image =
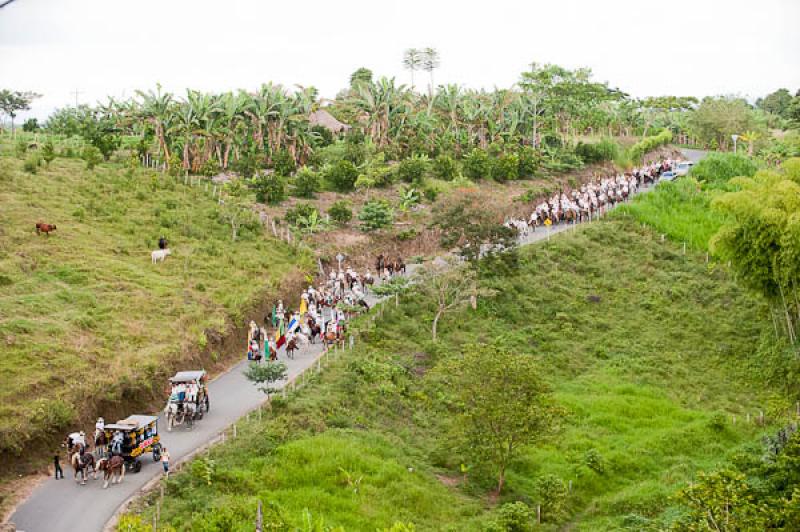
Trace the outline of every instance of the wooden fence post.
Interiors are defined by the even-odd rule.
[[[262,503],[260,499],[258,501],[255,529],[256,532],[262,532],[263,528],[262,519]]]

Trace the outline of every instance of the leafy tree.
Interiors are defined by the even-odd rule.
[[[437,341],[438,324],[441,318],[447,313],[459,308],[464,307],[474,298],[479,296],[486,297],[494,295],[494,290],[479,287],[476,271],[464,268],[453,259],[435,261],[420,272],[420,282],[417,289],[424,295],[435,302],[435,309],[431,327],[432,341]]]
[[[336,163],[327,169],[326,178],[337,191],[342,192],[348,192],[353,190],[355,182],[358,176],[358,171],[354,164],[347,160],[341,160]]]
[[[478,344],[467,346],[460,357],[454,357],[442,365],[442,377],[454,395],[455,420],[452,425],[453,439],[459,443],[475,464],[492,468],[497,480],[496,493],[500,495],[505,484],[507,467],[524,447],[540,441],[554,429],[562,413],[550,396],[550,390],[540,375],[539,362],[532,356],[513,352],[499,345]]]
[[[87,170],[93,170],[96,165],[102,162],[102,155],[99,150],[99,149],[92,145],[90,145],[85,147],[82,153],[82,159],[86,162],[86,166]]]
[[[355,88],[358,84],[368,84],[372,83],[373,71],[365,67],[360,67],[350,75],[350,84],[351,88]]]
[[[338,200],[331,205],[328,210],[328,214],[332,220],[341,225],[348,223],[352,218],[352,210],[349,203],[344,200]]]
[[[40,127],[36,118],[30,118],[24,122],[23,127],[23,131],[28,132],[32,132],[39,131]]]
[[[520,501],[510,503],[506,503],[499,507],[496,512],[496,516],[490,524],[488,528],[488,532],[533,532],[535,529],[536,517],[536,513],[533,508]]]
[[[788,118],[787,114],[793,98],[790,92],[786,88],[781,88],[756,101],[756,106],[765,111],[786,118]]]
[[[679,492],[677,496],[678,501],[689,509],[689,514],[681,524],[681,528],[692,530],[742,531],[747,530],[766,530],[766,520],[765,511],[756,504],[752,488],[748,485],[744,474],[727,468],[713,473],[700,473],[693,483]]]
[[[320,189],[320,179],[318,174],[310,168],[303,166],[296,174],[294,181],[294,194],[299,197],[308,198],[313,198],[315,193]]]
[[[743,133],[750,130],[763,131],[764,125],[758,122],[752,109],[745,100],[738,98],[720,97],[716,98],[708,97],[703,99],[701,103],[689,116],[688,125],[695,136],[703,142],[710,144],[713,140],[722,149],[727,149],[732,143],[731,135]]]
[[[5,88],[0,91],[0,111],[11,119],[12,133],[14,132],[14,121],[19,111],[23,111],[30,110],[30,106],[33,100],[42,96],[33,92],[12,91]]]
[[[393,222],[393,212],[391,206],[385,200],[374,200],[366,203],[358,214],[358,218],[361,223],[360,227],[362,231],[369,232],[390,226]]]
[[[284,177],[275,173],[266,174],[266,173],[252,179],[256,193],[256,201],[260,203],[265,203],[273,205],[279,204],[286,199],[286,185]]]
[[[782,173],[764,170],[757,172],[753,178],[738,178],[730,182],[742,190],[725,194],[715,199],[711,205],[729,216],[711,242],[711,250],[730,261],[738,276],[754,290],[766,297],[773,307],[773,321],[777,334],[779,322],[783,324],[781,328],[791,344],[796,345],[800,331],[800,220],[797,215],[800,210],[800,177],[793,174],[794,165],[790,163],[788,169]]]
[[[432,225],[441,230],[441,245],[448,249],[457,247],[459,255],[464,259],[475,262],[479,257],[513,249],[516,245],[516,235],[514,231],[501,224],[497,214],[486,208],[478,194],[471,191],[464,191],[456,193],[434,208]]]
[[[287,367],[285,363],[276,361],[269,361],[260,364],[256,363],[251,363],[248,367],[245,373],[245,377],[252,382],[258,385],[260,390],[268,395],[280,390],[274,386],[275,383],[284,379],[287,377]]]
[[[541,157],[532,147],[522,147],[518,152],[519,167],[518,172],[520,177],[525,178],[534,176],[541,163]]]

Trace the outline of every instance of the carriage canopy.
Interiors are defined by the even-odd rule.
[[[132,415],[125,419],[120,420],[113,424],[106,424],[104,428],[107,430],[113,431],[117,430],[125,432],[134,431],[157,422],[158,418],[157,416],[142,415]]]
[[[183,371],[177,372],[174,376],[170,378],[170,382],[174,384],[179,383],[183,383],[196,382],[198,383],[207,381],[207,373],[203,370],[194,370],[192,371]]]

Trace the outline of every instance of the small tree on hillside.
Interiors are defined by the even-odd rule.
[[[6,89],[0,90],[0,111],[11,118],[12,134],[14,133],[14,121],[19,111],[25,111],[30,109],[30,105],[34,99],[38,98],[42,95],[30,92],[13,91]]]
[[[434,300],[436,307],[432,324],[432,340],[437,342],[437,330],[439,321],[446,313],[468,304],[479,297],[488,297],[494,295],[494,290],[480,287],[477,278],[477,274],[473,269],[463,268],[455,260],[451,259],[432,263],[421,271],[418,289],[424,295]]]
[[[275,383],[287,377],[287,367],[285,363],[274,361],[270,361],[261,364],[253,363],[250,364],[245,373],[246,378],[258,385],[260,390],[269,396],[272,393],[276,392],[279,389],[274,387]]]
[[[492,468],[497,479],[496,493],[500,493],[504,486],[507,467],[524,446],[533,444],[552,432],[563,412],[552,400],[547,386],[539,375],[539,365],[535,358],[529,355],[516,353],[496,345],[469,345],[461,354],[441,366],[438,371],[454,395],[457,415],[453,423],[451,437],[462,445],[469,458],[479,465]]]

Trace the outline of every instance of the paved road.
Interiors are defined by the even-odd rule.
[[[19,531],[30,532],[81,532],[100,531],[121,505],[149,481],[161,473],[161,466],[148,458],[144,458],[142,471],[138,474],[128,473],[123,484],[111,486],[103,491],[101,480],[89,481],[86,486],[81,486],[72,481],[70,467],[64,467],[68,477],[62,481],[46,480],[17,509],[10,520],[17,525]],[[162,442],[169,450],[173,463],[217,437],[221,431],[264,401],[264,394],[243,376],[248,362],[243,361],[210,383],[211,411],[189,431],[180,427],[168,433],[162,423]],[[286,359],[284,349],[279,352],[280,358],[288,364],[289,378],[297,376],[314,362],[322,349],[320,344],[308,346],[296,353],[293,360]],[[573,227],[563,224],[547,229],[541,228],[521,239],[520,245],[532,244]],[[694,150],[684,150],[684,156],[697,161],[705,153]],[[418,265],[408,264],[408,275],[412,274]],[[366,300],[372,306],[376,301],[376,297],[369,295]]]

